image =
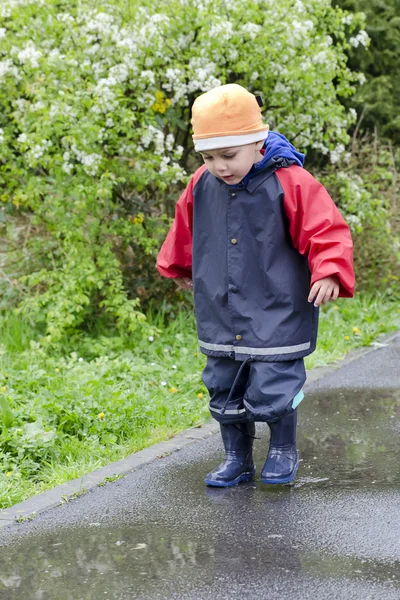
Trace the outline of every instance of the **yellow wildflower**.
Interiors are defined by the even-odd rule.
[[[104,412],[100,412],[98,415],[99,420],[100,419],[104,419],[105,416]]]
[[[55,372],[58,373],[59,372],[59,368],[55,368]]]
[[[197,396],[200,400],[201,399],[203,398],[203,393],[198,393]]]
[[[2,392],[6,392],[7,390],[7,388],[8,387],[4,386],[0,388],[1,393]]]
[[[351,340],[349,339],[351,338],[347,335],[343,337],[345,338],[344,339],[347,341]]]
[[[138,213],[132,220],[132,222],[135,224],[142,224],[144,220],[144,215],[142,213]]]
[[[11,470],[10,472],[9,470],[6,474],[6,477],[10,477],[12,474]]]
[[[339,307],[336,305],[334,305],[333,308],[335,310],[339,310]]]
[[[170,389],[169,387],[169,392],[173,393],[177,392],[177,388],[173,387],[171,387]]]
[[[354,328],[353,326],[352,331],[355,334],[359,334],[361,333],[359,328],[355,327]]]
[[[161,114],[164,114],[171,104],[171,100],[169,98],[165,98],[165,94],[161,91],[157,91],[155,95],[156,101],[152,106],[152,110]]]

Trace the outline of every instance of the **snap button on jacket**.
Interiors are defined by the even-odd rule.
[[[307,300],[311,284],[324,277],[337,274],[340,282],[340,297],[351,297],[354,292],[354,274],[352,260],[352,242],[349,229],[339,211],[325,189],[304,169],[285,159],[275,159],[250,179],[245,186],[230,186],[212,175],[204,166],[197,170],[177,204],[175,219],[158,256],[157,267],[161,275],[168,277],[192,277],[197,327],[201,352],[211,356],[229,356],[238,360],[284,361],[303,357],[315,350],[318,324],[318,309]]]

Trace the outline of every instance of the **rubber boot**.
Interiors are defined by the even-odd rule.
[[[221,487],[230,487],[244,481],[249,481],[255,476],[255,468],[252,455],[253,439],[255,432],[255,426],[253,422],[244,422],[246,423],[226,424],[220,423],[221,434],[226,454],[222,463],[208,474],[205,479],[205,483],[210,486]]]
[[[294,480],[299,466],[299,458],[296,446],[296,437],[297,411],[294,411],[282,417],[278,421],[268,423],[271,431],[270,445],[266,461],[262,470],[261,477],[262,482],[268,484],[279,484],[288,483]]]

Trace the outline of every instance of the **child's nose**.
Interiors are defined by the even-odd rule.
[[[217,162],[216,165],[216,169],[218,173],[222,173],[222,172],[226,171],[227,167],[226,163],[222,162]]]

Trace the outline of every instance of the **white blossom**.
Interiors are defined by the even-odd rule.
[[[184,150],[184,148],[180,145],[178,145],[174,150],[174,156],[176,160],[179,160],[183,154]]]
[[[23,112],[27,103],[27,100],[23,98],[18,98],[14,101],[17,106],[18,110],[21,112]]]
[[[354,108],[350,108],[349,111],[351,117],[354,123],[357,119],[357,112]]]
[[[58,13],[55,18],[63,23],[74,23],[75,21],[74,17],[69,13]]]
[[[88,33],[93,32],[99,34],[107,38],[113,35],[119,29],[115,23],[115,19],[113,15],[102,12],[94,13],[82,16],[83,24],[82,30]]]
[[[45,0],[2,0],[0,6],[0,17],[4,17],[7,18],[11,17],[12,13],[12,9],[20,7],[23,9],[29,4],[33,5],[44,6]]]
[[[34,163],[43,156],[52,145],[52,141],[43,139],[40,144],[36,144],[32,145],[27,153],[27,160],[30,167],[34,166]]]
[[[162,157],[159,168],[159,172],[160,174],[164,174],[168,169],[168,165],[169,165],[171,159],[169,157],[163,156],[165,157]]]
[[[143,70],[141,73],[141,78],[145,80],[146,80],[153,85],[155,84],[155,74],[153,71],[149,70]]]
[[[328,62],[328,55],[326,50],[322,50],[316,54],[312,57],[312,62],[315,64],[323,64]]]
[[[212,38],[218,37],[220,40],[227,41],[232,37],[233,33],[233,24],[229,21],[221,21],[220,23],[216,22],[212,24],[209,30],[208,35]]]
[[[168,151],[172,151],[175,139],[173,135],[174,134],[168,134],[166,137],[165,142],[165,146]]]
[[[97,95],[100,107],[102,108],[104,112],[108,112],[112,110],[116,105],[116,92],[111,88],[117,84],[117,80],[111,76],[110,78],[106,78],[100,79],[95,88],[95,94]]]
[[[34,103],[31,103],[30,108],[31,112],[36,112],[41,110],[46,107],[46,104],[42,101],[40,100]]]
[[[4,141],[4,131],[1,127],[0,129],[0,143],[1,145]]]
[[[366,31],[364,30],[360,30],[356,36],[349,39],[349,42],[352,46],[356,48],[360,45],[367,47],[369,43],[370,39]]]
[[[326,155],[329,151],[328,147],[322,143],[320,142],[314,142],[313,144],[313,148],[320,151],[322,154]]]
[[[334,164],[338,163],[341,158],[343,153],[345,152],[345,148],[344,144],[339,143],[330,153],[330,160],[332,164]]]
[[[126,64],[122,63],[120,64],[114,65],[109,71],[109,78],[112,78],[121,83],[123,83],[128,77],[128,68]]]
[[[7,59],[0,61],[0,81],[9,73],[14,74],[15,78],[20,79],[19,75],[18,70],[11,59]]]
[[[51,62],[59,60],[63,60],[65,58],[65,54],[61,54],[60,50],[57,48],[53,48],[48,54],[48,58],[50,61]]]
[[[364,74],[364,73],[358,73],[357,75],[357,79],[361,86],[362,85],[366,83],[366,78]]]
[[[95,54],[99,51],[100,47],[100,44],[96,43],[95,43],[85,49],[85,53],[91,56]]]
[[[228,52],[228,56],[230,60],[234,62],[237,60],[239,56],[239,52],[237,48],[231,47]],[[216,53],[214,52],[213,54],[213,58],[217,60],[218,60],[218,57],[216,57]]]
[[[73,169],[73,164],[71,163],[64,162],[62,166],[62,170],[68,174],[72,174],[71,173]]]
[[[187,87],[189,92],[202,91],[208,91],[213,88],[221,85],[221,81],[214,76],[214,74],[217,70],[216,64],[210,61],[205,61],[199,57],[192,57],[189,62],[189,69],[194,72],[194,76],[189,83]]]
[[[353,22],[354,18],[354,15],[350,13],[350,14],[345,15],[342,19],[342,23],[348,25],[349,25]]]
[[[39,64],[38,60],[43,54],[37,49],[32,41],[27,43],[24,49],[17,53],[18,58],[21,63],[25,64],[29,61],[32,68],[38,68]]]
[[[89,175],[93,176],[97,174],[100,164],[101,164],[102,156],[96,153],[87,153],[83,150],[79,150],[75,144],[71,145],[71,149],[74,154],[76,158],[84,167],[85,172]]]
[[[261,30],[261,26],[257,24],[251,23],[245,23],[241,28],[242,32],[248,34],[253,41],[256,38],[258,34]]]
[[[153,141],[155,145],[155,154],[160,155],[164,153],[164,141],[165,137],[163,132],[150,124],[146,131],[142,134],[141,139],[141,143],[145,148],[149,147]]]
[[[288,37],[288,42],[293,44],[297,41],[301,41],[303,42],[308,39],[307,37],[310,31],[314,28],[314,24],[311,20],[299,21],[297,19],[293,19],[290,24],[293,36],[293,38]]]
[[[346,214],[346,221],[349,225],[352,231],[356,229],[361,226],[362,226],[362,221],[360,217],[360,216],[352,214]]]

